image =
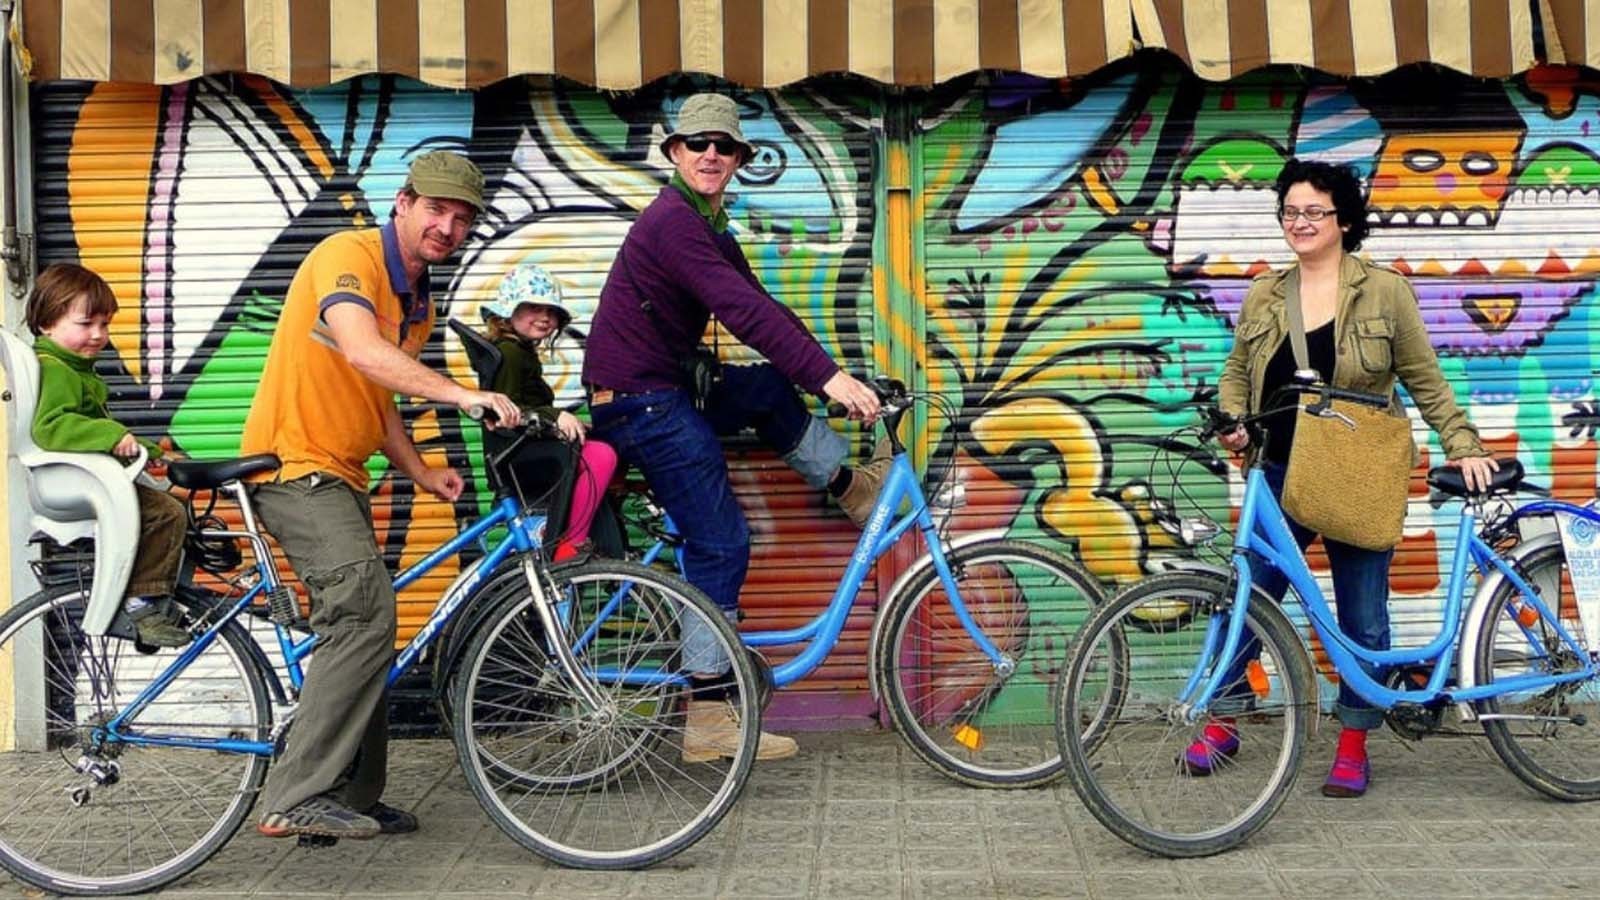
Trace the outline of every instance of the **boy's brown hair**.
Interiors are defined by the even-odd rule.
[[[111,315],[117,311],[118,306],[113,290],[105,280],[91,270],[75,264],[60,263],[50,265],[40,272],[26,306],[25,321],[31,333],[37,336],[70,312],[73,303],[79,295],[86,296],[90,315]]]

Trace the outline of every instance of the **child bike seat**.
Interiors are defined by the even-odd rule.
[[[8,388],[4,394],[7,407],[10,454],[23,466],[31,511],[30,526],[63,545],[88,536],[94,540],[96,556],[88,604],[81,628],[92,637],[105,634],[121,605],[137,548],[139,533],[139,507],[133,484],[144,468],[147,456],[142,446],[135,458],[125,464],[108,454],[46,451],[36,446],[31,431],[38,400],[40,382],[39,363],[30,343],[8,330],[0,329],[0,363],[5,370]]]
[[[495,378],[503,363],[503,355],[498,347],[485,336],[459,320],[453,317],[448,320],[448,325],[461,341],[469,362],[478,378],[480,390],[492,390]]]

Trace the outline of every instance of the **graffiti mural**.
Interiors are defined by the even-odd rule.
[[[1011,527],[1072,545],[1090,570],[1113,583],[1138,578],[1166,555],[1194,552],[1160,523],[1201,508],[1226,526],[1243,486],[1225,458],[1162,445],[1164,435],[1194,417],[1187,401],[1217,382],[1239,308],[1253,276],[1292,260],[1275,219],[1274,182],[1286,159],[1297,156],[1353,165],[1363,175],[1373,231],[1362,253],[1409,276],[1445,372],[1495,452],[1520,455],[1536,481],[1580,502],[1595,497],[1593,306],[1600,238],[1589,214],[1600,195],[1598,86],[1573,71],[1542,69],[1510,83],[1482,83],[1413,72],[1354,84],[1297,73],[1260,73],[1225,84],[1205,84],[1184,73],[1146,69],[1098,75],[1091,84],[999,79],[983,94],[931,98],[922,112],[928,277],[930,382],[961,398],[978,464],[996,466],[1020,492]],[[1448,552],[1436,533],[1455,513],[1432,508],[1420,483],[1394,570],[1397,639],[1422,640],[1436,629]],[[1420,473],[1443,460],[1430,432]],[[1172,448],[1189,454],[1178,473],[1167,468]]]
[[[1170,528],[1172,517],[1203,509],[1225,523],[1240,486],[1230,460],[1198,447],[1176,478],[1161,466],[1166,434],[1193,419],[1194,399],[1215,385],[1249,279],[1290,259],[1274,219],[1273,179],[1291,155],[1353,164],[1366,180],[1373,231],[1363,253],[1410,276],[1446,373],[1496,451],[1520,455],[1535,480],[1574,500],[1595,494],[1594,287],[1600,264],[1593,209],[1600,196],[1600,84],[1580,70],[1537,69],[1511,82],[1467,83],[1413,73],[1359,83],[1268,71],[1218,85],[1145,59],[1072,82],[996,76],[893,97],[851,81],[736,95],[757,156],[732,185],[731,218],[762,282],[856,371],[888,371],[946,396],[960,412],[953,422],[932,415],[913,438],[935,472],[954,464],[968,490],[957,528],[1000,528],[1057,543],[1110,584],[1128,583],[1172,556],[1193,553]],[[36,92],[41,258],[81,260],[111,280],[121,304],[114,340],[115,411],[145,432],[199,457],[232,455],[288,282],[305,251],[334,230],[382,223],[411,157],[441,146],[470,154],[487,172],[493,202],[456,262],[437,273],[441,312],[475,324],[479,305],[518,262],[536,260],[562,277],[577,316],[551,367],[561,398],[576,402],[584,325],[625,230],[671,173],[657,146],[695,80],[679,79],[623,96],[517,80],[474,93],[440,92],[403,79],[367,77],[306,93],[243,77],[170,86],[55,85]],[[758,545],[746,602],[756,622],[797,624],[826,601],[855,532],[771,457],[736,441],[729,451]],[[453,507],[419,494],[375,457],[372,490],[381,536],[396,562],[409,562],[484,508],[488,496],[477,427],[447,410],[405,402],[404,417],[434,461],[472,471],[476,488]],[[1434,535],[1440,516],[1419,493],[1394,570],[1400,639],[1432,628],[1446,552]],[[866,716],[864,647],[869,605],[853,617],[844,653],[811,681],[813,715]],[[886,229],[878,210],[889,160],[911,160],[911,223]],[[402,597],[402,635],[419,626],[451,572],[446,568]],[[470,380],[470,367],[442,326],[425,360]],[[909,247],[919,266],[910,290],[885,278],[889,259]],[[719,346],[733,363],[750,356],[724,333]],[[1431,441],[1423,466],[1441,460]]]

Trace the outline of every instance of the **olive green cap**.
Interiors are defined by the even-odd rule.
[[[405,186],[421,196],[462,201],[471,205],[481,212],[485,209],[483,197],[484,178],[477,166],[464,156],[451,151],[437,150],[417,156],[411,164]]]

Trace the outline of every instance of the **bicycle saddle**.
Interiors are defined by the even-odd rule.
[[[1460,469],[1447,466],[1441,466],[1430,470],[1427,477],[1428,484],[1433,488],[1447,495],[1462,497],[1468,496],[1469,492]],[[1499,459],[1499,470],[1492,473],[1488,493],[1514,492],[1519,486],[1525,474],[1522,464],[1517,459]]]
[[[277,470],[282,465],[276,454],[264,453],[234,459],[214,460],[173,460],[167,465],[168,478],[176,486],[192,490],[213,489],[223,484],[255,474]]]

